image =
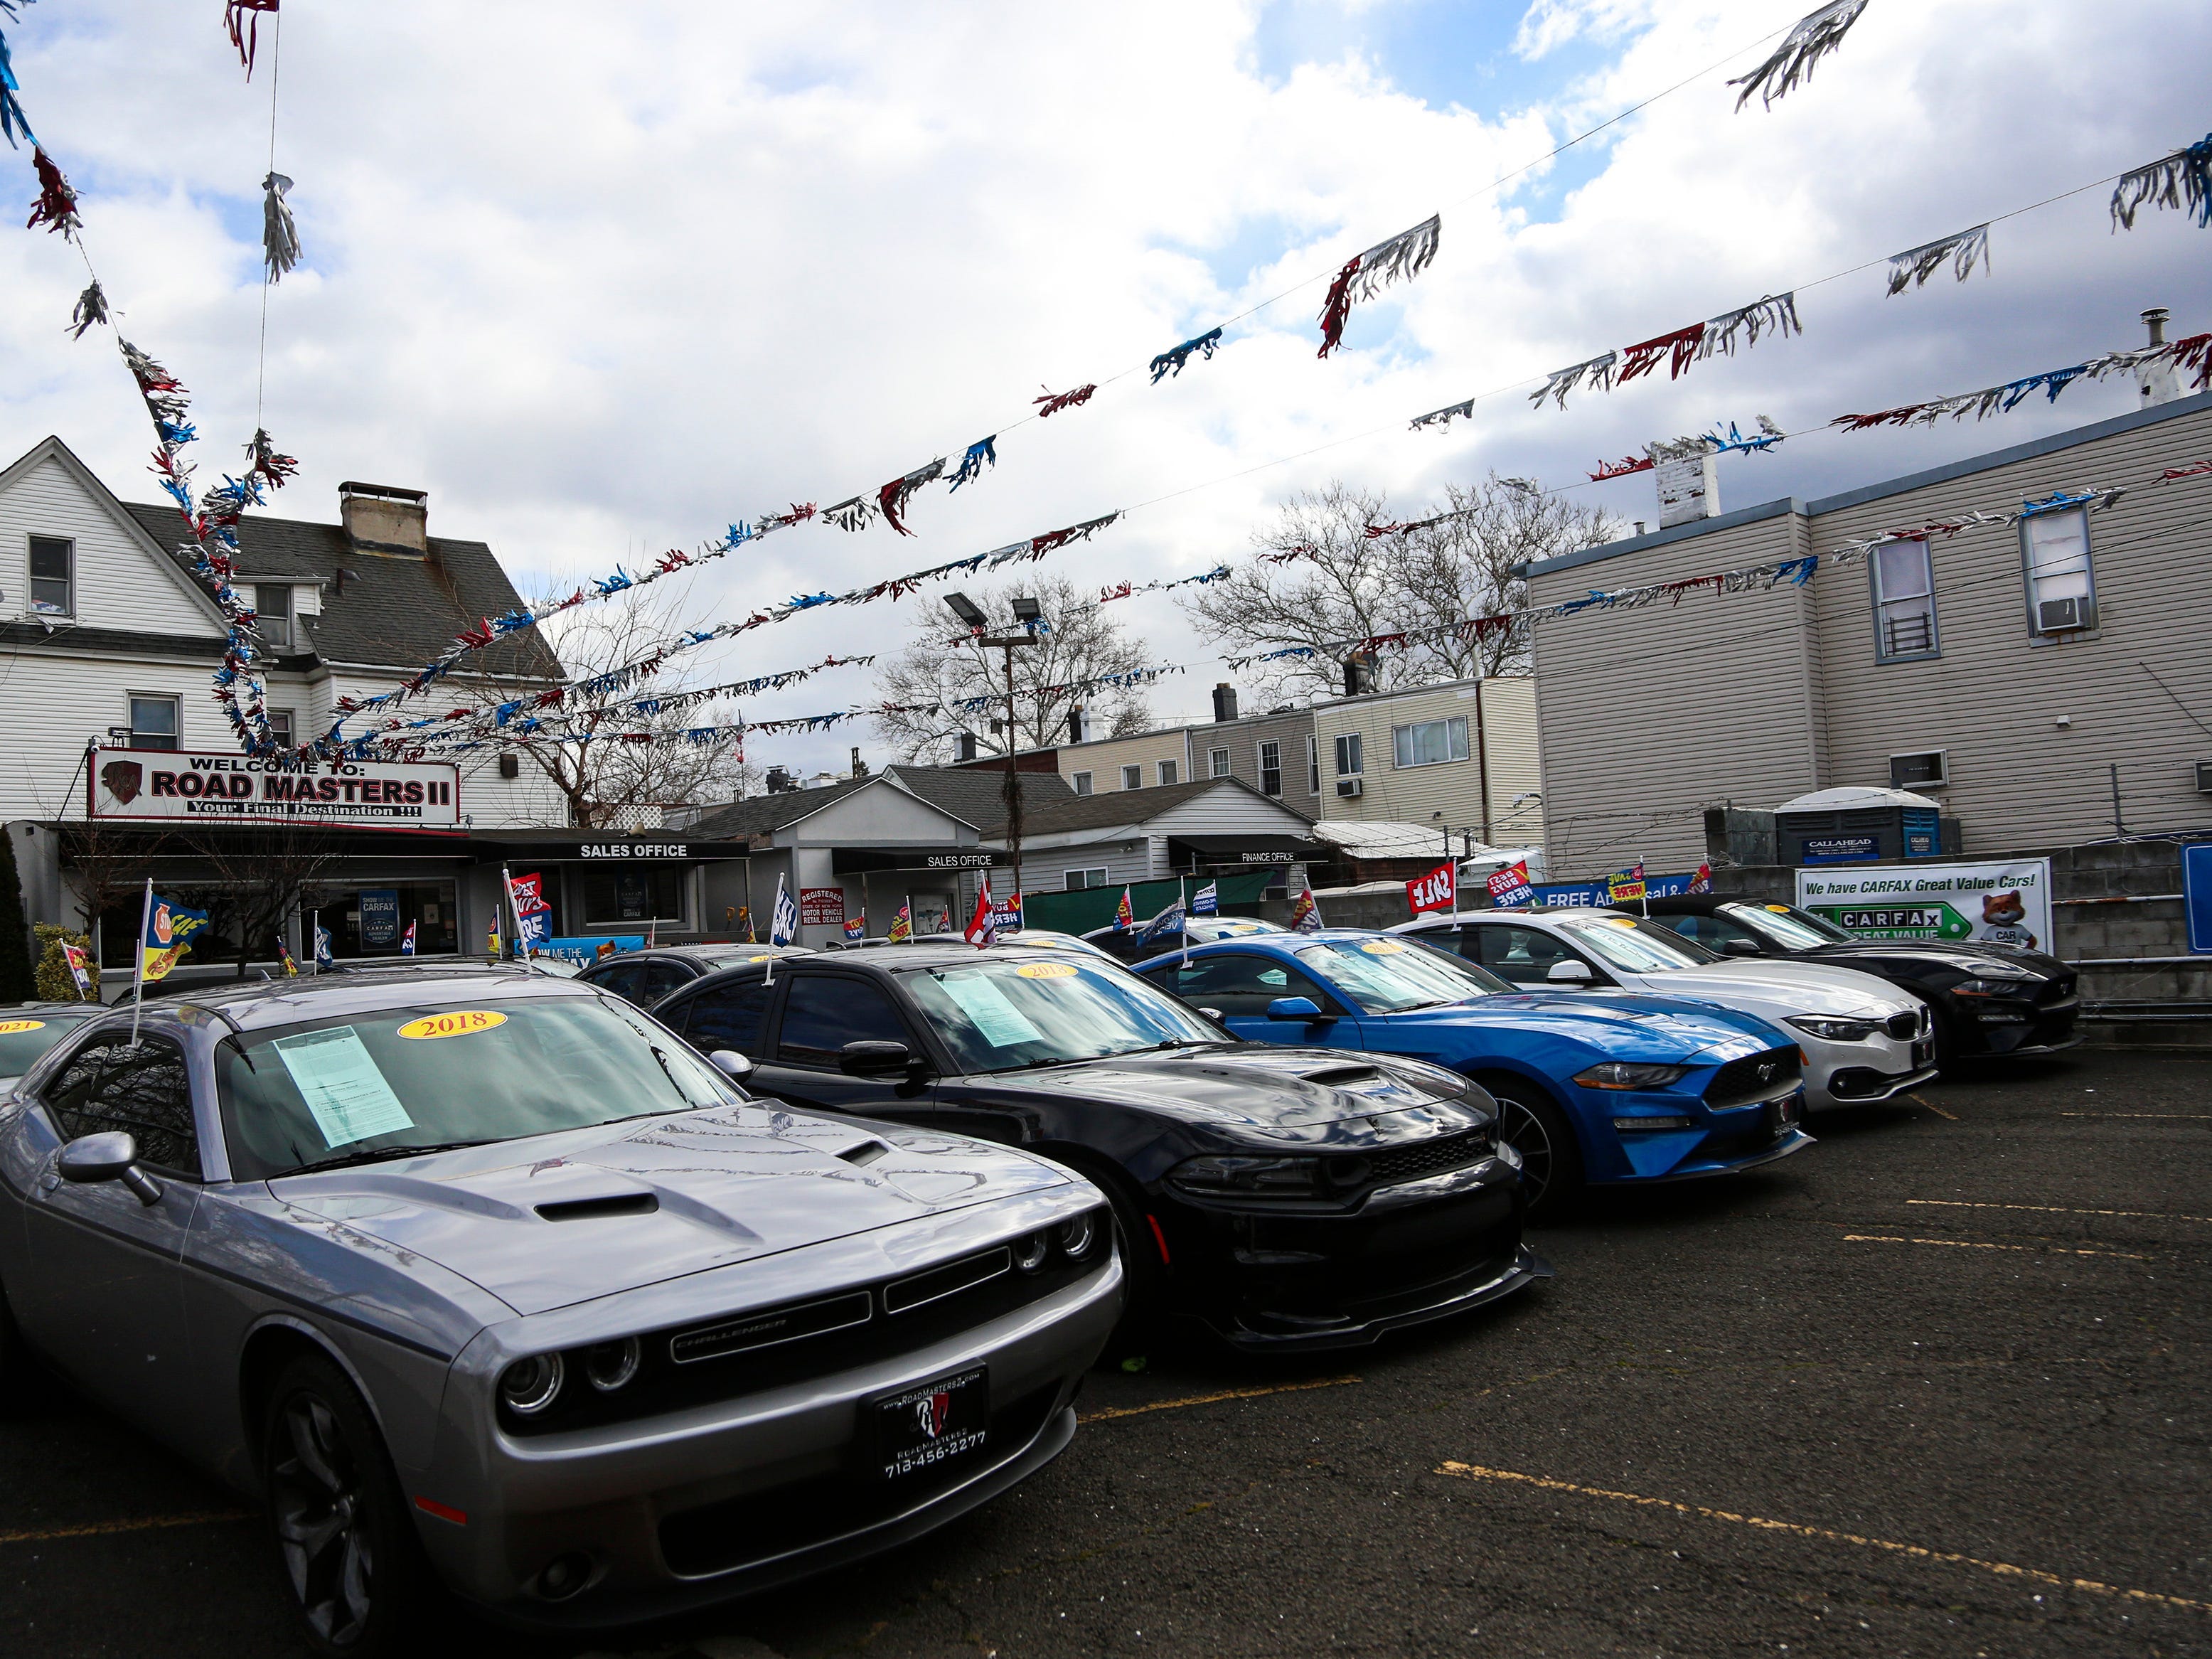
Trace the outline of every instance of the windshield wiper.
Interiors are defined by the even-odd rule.
[[[398,1146],[319,1159],[284,1172],[286,1176],[319,1171],[412,1157],[430,1155],[492,1144],[490,1140],[462,1140],[426,1145]]]

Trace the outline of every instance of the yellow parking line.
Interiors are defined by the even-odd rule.
[[[1154,1402],[1140,1406],[1108,1408],[1079,1416],[1079,1423],[1087,1424],[1161,1411],[1273,1395],[1356,1384],[1363,1380],[1355,1375],[1327,1379],[1224,1391],[1208,1395]]]
[[[2100,1111],[2061,1111],[2058,1115],[2081,1118],[2104,1118],[2140,1120],[2212,1121],[2212,1115],[2204,1114],[2104,1112]]]
[[[1779,1521],[1624,1492],[1595,1488],[1548,1478],[1447,1461],[1434,1473],[1462,1479],[1522,1484],[1542,1490],[1625,1503],[1814,1540],[1876,1549],[1939,1564],[1968,1566],[2001,1576],[2065,1589],[2074,1589],[2116,1598],[2203,1613],[2212,1613],[2212,1602],[2115,1586],[2091,1579],[2074,1577],[1956,1553],[1788,1522]]]
[[[1946,1247],[2058,1254],[2142,1261],[2149,1260],[2148,1256],[2119,1252],[2051,1246],[2025,1245],[1950,1239],[1848,1234],[1842,1236],[1842,1242],[1881,1242]]]
[[[134,1518],[42,1529],[0,1532],[0,1545],[53,1541],[81,1537],[248,1520],[253,1516],[244,1511],[204,1511],[171,1516]]]
[[[2171,1212],[2142,1212],[1956,1200],[1938,1200],[1914,1199],[1905,1200],[1909,1205],[1916,1206],[2020,1211],[2045,1213],[2105,1217],[2166,1219],[2212,1224],[2212,1217],[2190,1215]]]
[[[1915,1093],[1908,1092],[1906,1097],[1948,1121],[1960,1121],[1956,1115],[1926,1100]]]

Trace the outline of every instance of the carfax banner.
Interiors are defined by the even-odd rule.
[[[378,827],[459,827],[458,769],[451,764],[342,761],[266,761],[237,753],[100,750],[92,757],[88,781],[88,811],[92,817],[127,821],[228,821],[318,823]]]
[[[1874,938],[1998,943],[2046,951],[2051,950],[2051,866],[2047,858],[1996,862],[1860,866],[1841,869],[1800,869],[1796,878],[1798,904],[1850,933]]]

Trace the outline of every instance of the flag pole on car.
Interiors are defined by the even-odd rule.
[[[135,1048],[138,1042],[145,979],[145,940],[151,921],[153,897],[150,877],[146,879],[143,905],[141,927],[137,937],[136,976],[134,990],[134,1011],[131,1044]]]

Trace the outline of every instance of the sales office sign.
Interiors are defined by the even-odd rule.
[[[91,758],[88,790],[89,815],[94,818],[138,821],[307,823],[366,827],[459,827],[457,769],[453,765],[358,761],[264,760],[240,754],[133,750],[96,751]]]

